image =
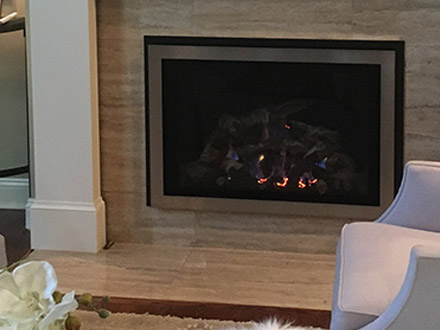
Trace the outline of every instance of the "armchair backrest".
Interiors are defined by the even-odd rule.
[[[420,161],[411,161],[406,164],[401,185],[395,199],[390,206],[376,222],[391,224],[412,228],[431,231],[440,232],[440,162]]]

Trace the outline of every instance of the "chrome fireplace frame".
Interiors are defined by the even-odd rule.
[[[404,41],[341,40],[270,39],[204,38],[180,37],[155,37],[145,36],[146,131],[147,197],[147,205],[160,208],[213,211],[322,216],[345,217],[359,217],[367,219],[373,219],[380,215],[390,204],[398,188],[403,168],[403,107],[404,65]],[[163,141],[162,134],[162,59],[183,59],[240,61],[259,61],[307,63],[376,64],[381,66],[380,129],[380,206],[370,206],[306,202],[239,199],[164,195]]]

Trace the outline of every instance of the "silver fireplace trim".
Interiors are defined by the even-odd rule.
[[[354,217],[368,219],[373,219],[379,216],[391,203],[395,193],[395,160],[394,156],[395,140],[395,50],[335,49],[328,49],[245,47],[188,46],[184,45],[148,45],[148,100],[149,114],[150,180],[150,194],[149,198],[153,207],[168,209],[180,209],[208,211],[257,213],[314,216],[345,217]],[[163,59],[179,59],[286,62],[354,64],[377,64],[381,66],[381,90],[380,133],[381,137],[380,158],[380,206],[367,206],[326,203],[217,198],[187,196],[172,196],[164,195],[164,188],[162,124],[162,79],[161,64]]]

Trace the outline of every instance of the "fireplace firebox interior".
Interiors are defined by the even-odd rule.
[[[396,68],[402,54],[396,55],[396,45],[374,44],[365,43],[368,47],[363,51],[350,42],[344,44],[323,42],[325,47],[317,47],[318,43],[310,43],[311,47],[297,47],[295,41],[281,41],[272,48],[267,46],[271,39],[263,41],[251,38],[251,44],[241,44],[235,39],[228,43],[228,39],[160,38],[146,38],[146,89],[150,146],[148,153],[148,164],[159,169],[150,168],[148,185],[159,178],[158,191],[162,198],[169,198],[169,206],[180,199],[216,202],[220,200],[293,203],[300,209],[318,206],[364,206],[371,209],[382,209],[393,197],[401,167],[401,99],[401,83],[395,83],[401,68]],[[150,188],[149,196],[154,199],[154,193]]]
[[[328,202],[352,204],[379,205],[379,150],[380,67],[376,65],[342,64],[179,60],[163,60],[162,65],[163,83],[164,193],[169,195]]]

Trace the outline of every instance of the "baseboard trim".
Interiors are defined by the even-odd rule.
[[[0,209],[19,209],[24,210],[29,196],[29,180],[26,178],[0,178]]]
[[[86,252],[96,252],[102,249],[106,245],[105,216],[105,203],[100,197],[93,203],[84,203],[61,201],[49,201],[45,200],[29,199],[26,209],[26,217],[27,227],[31,232],[31,245],[32,249],[45,250],[79,251]]]

